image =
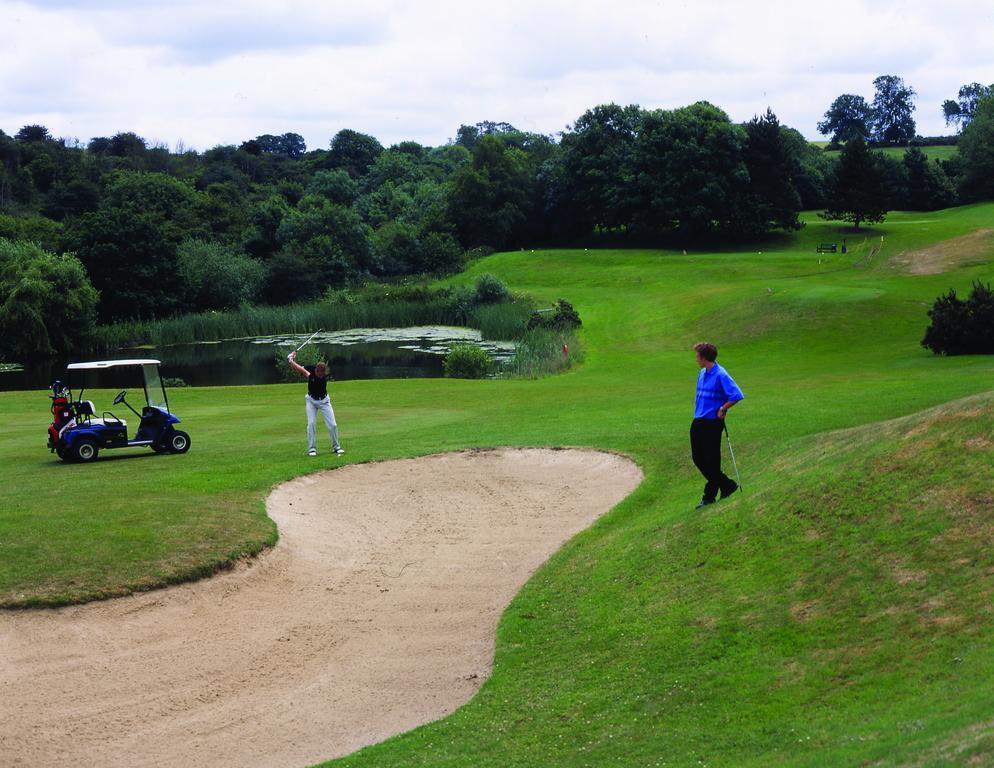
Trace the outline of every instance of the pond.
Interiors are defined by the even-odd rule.
[[[514,353],[514,342],[483,341],[478,330],[461,327],[424,326],[392,329],[353,329],[319,334],[313,341],[329,364],[333,380],[442,377],[443,357],[451,346],[458,343],[472,343],[480,346],[499,361],[508,360]],[[164,377],[181,379],[190,386],[213,386],[279,383],[282,379],[276,365],[276,356],[279,349],[302,344],[310,335],[283,335],[121,350],[114,354],[91,356],[85,359],[155,358],[162,361],[161,373]],[[0,391],[46,389],[54,379],[66,379],[65,365],[75,359],[49,359],[27,364],[21,369],[4,366],[0,371]],[[112,382],[101,379],[100,386],[118,386]],[[80,382],[95,387],[96,381]]]

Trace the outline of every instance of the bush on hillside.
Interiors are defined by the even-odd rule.
[[[955,291],[951,289],[948,294],[938,297],[928,315],[932,321],[921,344],[936,354],[945,355],[978,354],[994,354],[994,293],[989,286],[978,282],[974,283],[969,299],[965,301],[958,298]]]
[[[579,314],[569,302],[564,299],[559,299],[553,311],[537,311],[532,314],[527,326],[527,330],[544,329],[565,331],[579,328],[582,324]]]
[[[494,361],[486,351],[474,344],[457,344],[452,346],[445,357],[443,365],[445,378],[482,379],[494,368]]]
[[[509,291],[505,283],[494,275],[487,273],[483,273],[477,279],[475,285],[475,301],[479,304],[490,304],[505,301],[508,297]]]

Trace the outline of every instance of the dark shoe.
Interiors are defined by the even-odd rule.
[[[739,488],[738,484],[733,481],[731,487],[724,489],[722,489],[720,497],[722,500],[726,498],[736,492]]]
[[[701,501],[694,509],[700,509],[704,507],[716,503],[714,498],[703,497]]]

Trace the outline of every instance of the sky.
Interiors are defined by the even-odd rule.
[[[193,0],[0,0],[0,129],[12,136],[24,124],[45,124],[53,136],[81,140],[130,130],[157,144],[201,150],[266,134],[300,133],[310,149],[324,148],[343,127],[371,134],[387,146],[407,139],[438,146],[454,138],[458,126],[492,119],[542,134],[559,134],[588,109],[609,102],[668,109],[706,100],[724,109],[734,121],[746,121],[770,106],[782,122],[817,140],[817,123],[836,96],[850,92],[871,100],[876,75],[898,75],[917,92],[915,117],[920,135],[947,134],[940,105],[967,82],[994,83],[994,3],[970,0],[668,0],[452,2],[247,0],[214,2]]]

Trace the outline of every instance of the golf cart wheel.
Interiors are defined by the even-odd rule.
[[[157,453],[163,453],[170,452],[170,448],[167,442],[162,442],[160,443],[155,443],[150,446],[153,451]]]
[[[171,433],[167,439],[168,443],[168,447],[171,452],[179,454],[185,453],[189,450],[190,444],[190,439],[188,434],[180,430],[176,430]]]
[[[95,442],[91,440],[81,440],[73,446],[71,452],[73,460],[83,463],[93,462],[98,456],[99,450]]]

